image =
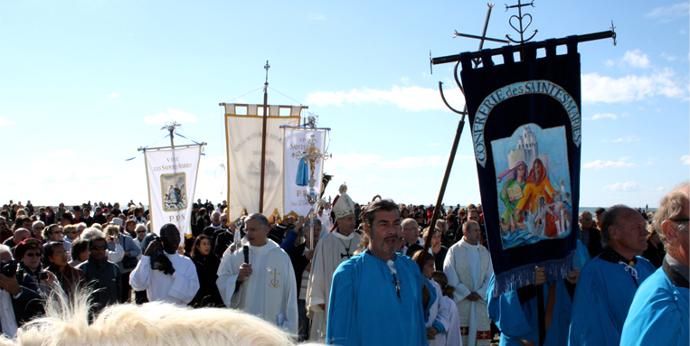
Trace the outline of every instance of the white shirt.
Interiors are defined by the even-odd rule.
[[[169,254],[165,254],[172,263],[175,272],[171,275],[164,274],[162,271],[151,269],[151,260],[150,256],[143,256],[135,268],[131,273],[129,282],[133,289],[139,291],[146,290],[149,301],[164,301],[180,305],[186,305],[193,299],[200,287],[195,265],[190,258],[177,254]]]

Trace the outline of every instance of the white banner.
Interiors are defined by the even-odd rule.
[[[233,221],[242,215],[243,211],[250,213],[259,212],[260,196],[262,132],[262,105],[251,105],[225,104],[226,114],[225,118],[228,165],[228,190],[229,220]],[[302,106],[270,106],[267,118],[263,213],[267,217],[276,211],[280,213],[283,209],[283,134],[280,126],[285,125],[295,126],[299,124]],[[281,116],[283,108],[288,109],[289,116]]]
[[[307,216],[311,207],[306,198],[311,188],[309,180],[312,180],[314,193],[318,199],[322,181],[323,163],[323,156],[325,152],[325,145],[327,130],[323,129],[295,128],[284,128],[284,192],[283,215],[293,211],[302,216]]]
[[[201,146],[195,145],[170,148],[153,149],[144,151],[145,157],[152,228],[153,232],[158,234],[161,227],[169,222],[176,225],[180,231],[181,237],[181,243],[184,243],[184,234],[191,234],[191,215],[201,150]]]

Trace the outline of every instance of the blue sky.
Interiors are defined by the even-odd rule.
[[[144,162],[136,147],[167,144],[160,126],[171,118],[184,124],[179,132],[190,138],[208,143],[200,168],[196,197],[219,201],[225,194],[225,143],[221,102],[261,103],[265,59],[270,60],[270,103],[305,103],[319,118],[319,125],[332,128],[330,150],[334,157],[325,164],[327,172],[336,176],[328,190],[331,195],[344,180],[355,201],[368,201],[375,193],[405,203],[434,203],[459,118],[442,106],[435,84],[440,80],[451,86],[451,66],[437,66],[429,73],[428,55],[443,56],[476,49],[477,41],[451,37],[454,30],[479,34],[485,17],[485,1],[291,1],[197,1],[193,2],[84,0],[59,1],[0,1],[0,131],[3,135],[4,169],[0,170],[0,201],[30,199],[36,204],[78,203],[87,200],[147,201]],[[618,46],[602,40],[581,45],[583,90],[581,206],[605,206],[617,203],[655,206],[663,193],[689,176],[690,160],[688,102],[688,2],[666,1],[535,1],[532,28],[539,29],[536,40],[607,30],[612,19],[617,27]],[[480,202],[471,143],[466,127],[445,199],[447,204]],[[494,9],[487,34],[499,38],[509,32],[508,13],[500,2]],[[451,100],[460,109],[463,100],[456,94]]]

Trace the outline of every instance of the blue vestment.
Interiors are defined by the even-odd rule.
[[[645,259],[639,256],[635,257],[635,263],[630,268],[624,263],[627,261],[608,247],[601,254],[590,261],[582,268],[575,293],[569,337],[569,344],[575,346],[596,345],[618,345],[620,341],[620,334],[634,295],[640,284],[654,272],[655,268]],[[637,279],[633,276],[636,271]]]
[[[675,277],[665,260],[663,265],[642,284],[635,295],[629,310],[622,332],[620,345],[688,345],[689,335],[689,297],[688,281],[679,276]]]
[[[422,304],[422,288],[426,281],[415,262],[404,256],[395,255],[394,261],[398,286],[386,262],[367,251],[353,257],[339,265],[334,274],[331,288],[328,313],[326,340],[327,344],[344,345],[427,345],[424,315]]]
[[[501,332],[500,345],[505,346],[511,345],[522,346],[521,340],[528,340],[537,346],[539,340],[538,315],[536,293],[537,286],[531,285],[515,290],[509,291],[496,297],[492,294],[496,278],[492,275],[487,292],[489,315]],[[546,331],[544,343],[545,346],[559,346],[567,343],[569,325],[570,321],[573,287],[562,280],[546,283],[541,286],[544,296],[544,308],[546,312],[550,288],[555,285],[553,292],[555,296],[550,326]]]
[[[298,186],[306,186],[308,185],[309,177],[309,168],[307,162],[305,158],[301,158],[298,164],[298,168],[296,174],[296,179],[295,184]]]

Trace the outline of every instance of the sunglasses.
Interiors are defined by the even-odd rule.
[[[670,218],[671,221],[678,223],[688,223],[690,220],[690,218],[686,217],[679,217],[675,218]]]
[[[92,244],[91,249],[96,250],[103,250],[107,248],[107,245],[93,245]]]

